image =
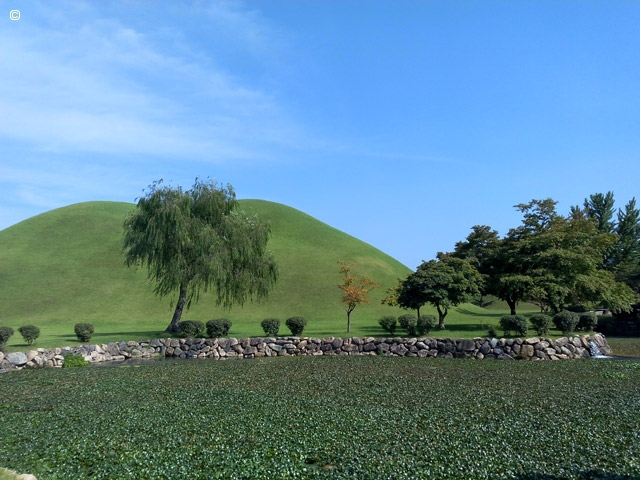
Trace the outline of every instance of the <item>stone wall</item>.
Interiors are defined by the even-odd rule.
[[[240,339],[230,338],[208,339],[178,339],[174,338],[146,340],[50,349],[40,349],[4,354],[0,353],[0,370],[29,367],[62,367],[65,354],[79,354],[91,362],[122,361],[133,358],[144,358],[159,357],[228,359],[304,355],[380,355],[439,358],[461,358],[511,360],[517,359],[540,360],[559,360],[592,357],[590,342],[595,342],[602,354],[609,355],[611,350],[604,336],[597,333],[591,336],[564,337],[555,340],[546,338],[508,339],[485,338],[465,339],[419,338],[354,338],[262,337]]]

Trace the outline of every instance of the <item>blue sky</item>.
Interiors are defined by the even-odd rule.
[[[288,204],[371,244],[412,268],[465,238],[473,225],[488,224],[503,234],[521,220],[513,206],[537,198],[553,197],[563,213],[592,193],[614,191],[618,208],[640,193],[640,1],[618,1],[314,1],[196,2],[116,1],[108,2],[0,0],[0,229],[51,209],[86,200],[134,201],[154,179],[189,187],[197,176],[232,184],[240,198],[257,198]],[[20,20],[10,20],[10,10],[20,10]]]

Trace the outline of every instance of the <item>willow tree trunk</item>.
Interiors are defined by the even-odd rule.
[[[167,328],[165,332],[173,333],[177,333],[179,330],[180,322],[183,310],[186,302],[187,294],[187,284],[181,284],[180,287],[179,297],[176,306],[171,322]]]
[[[508,298],[507,297],[506,301],[510,309],[510,314],[512,315],[516,315],[516,304],[517,302]]]

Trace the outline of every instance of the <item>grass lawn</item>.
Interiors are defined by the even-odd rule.
[[[640,477],[640,363],[627,361],[487,362],[383,357],[301,357],[238,361],[170,361],[138,367],[95,367],[14,372],[0,377],[0,414],[3,428],[0,465],[44,479],[181,478],[267,478],[370,478],[615,479],[631,479]]]
[[[640,358],[640,337],[607,337],[607,341],[611,347],[615,356],[623,356]]]

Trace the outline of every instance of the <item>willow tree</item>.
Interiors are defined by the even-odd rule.
[[[239,210],[234,191],[230,185],[223,187],[212,181],[205,182],[197,179],[189,191],[163,185],[161,180],[152,184],[138,201],[136,209],[124,221],[125,232],[123,249],[127,266],[140,265],[148,267],[148,278],[155,283],[155,295],[164,296],[177,292],[178,295],[172,320],[166,330],[170,332],[178,331],[183,310],[190,307],[192,301],[198,301],[201,292],[214,291],[217,305],[229,309],[235,304],[244,304],[247,300],[265,298],[277,279],[276,261],[266,247],[270,233],[269,225],[254,216],[250,216]]]

